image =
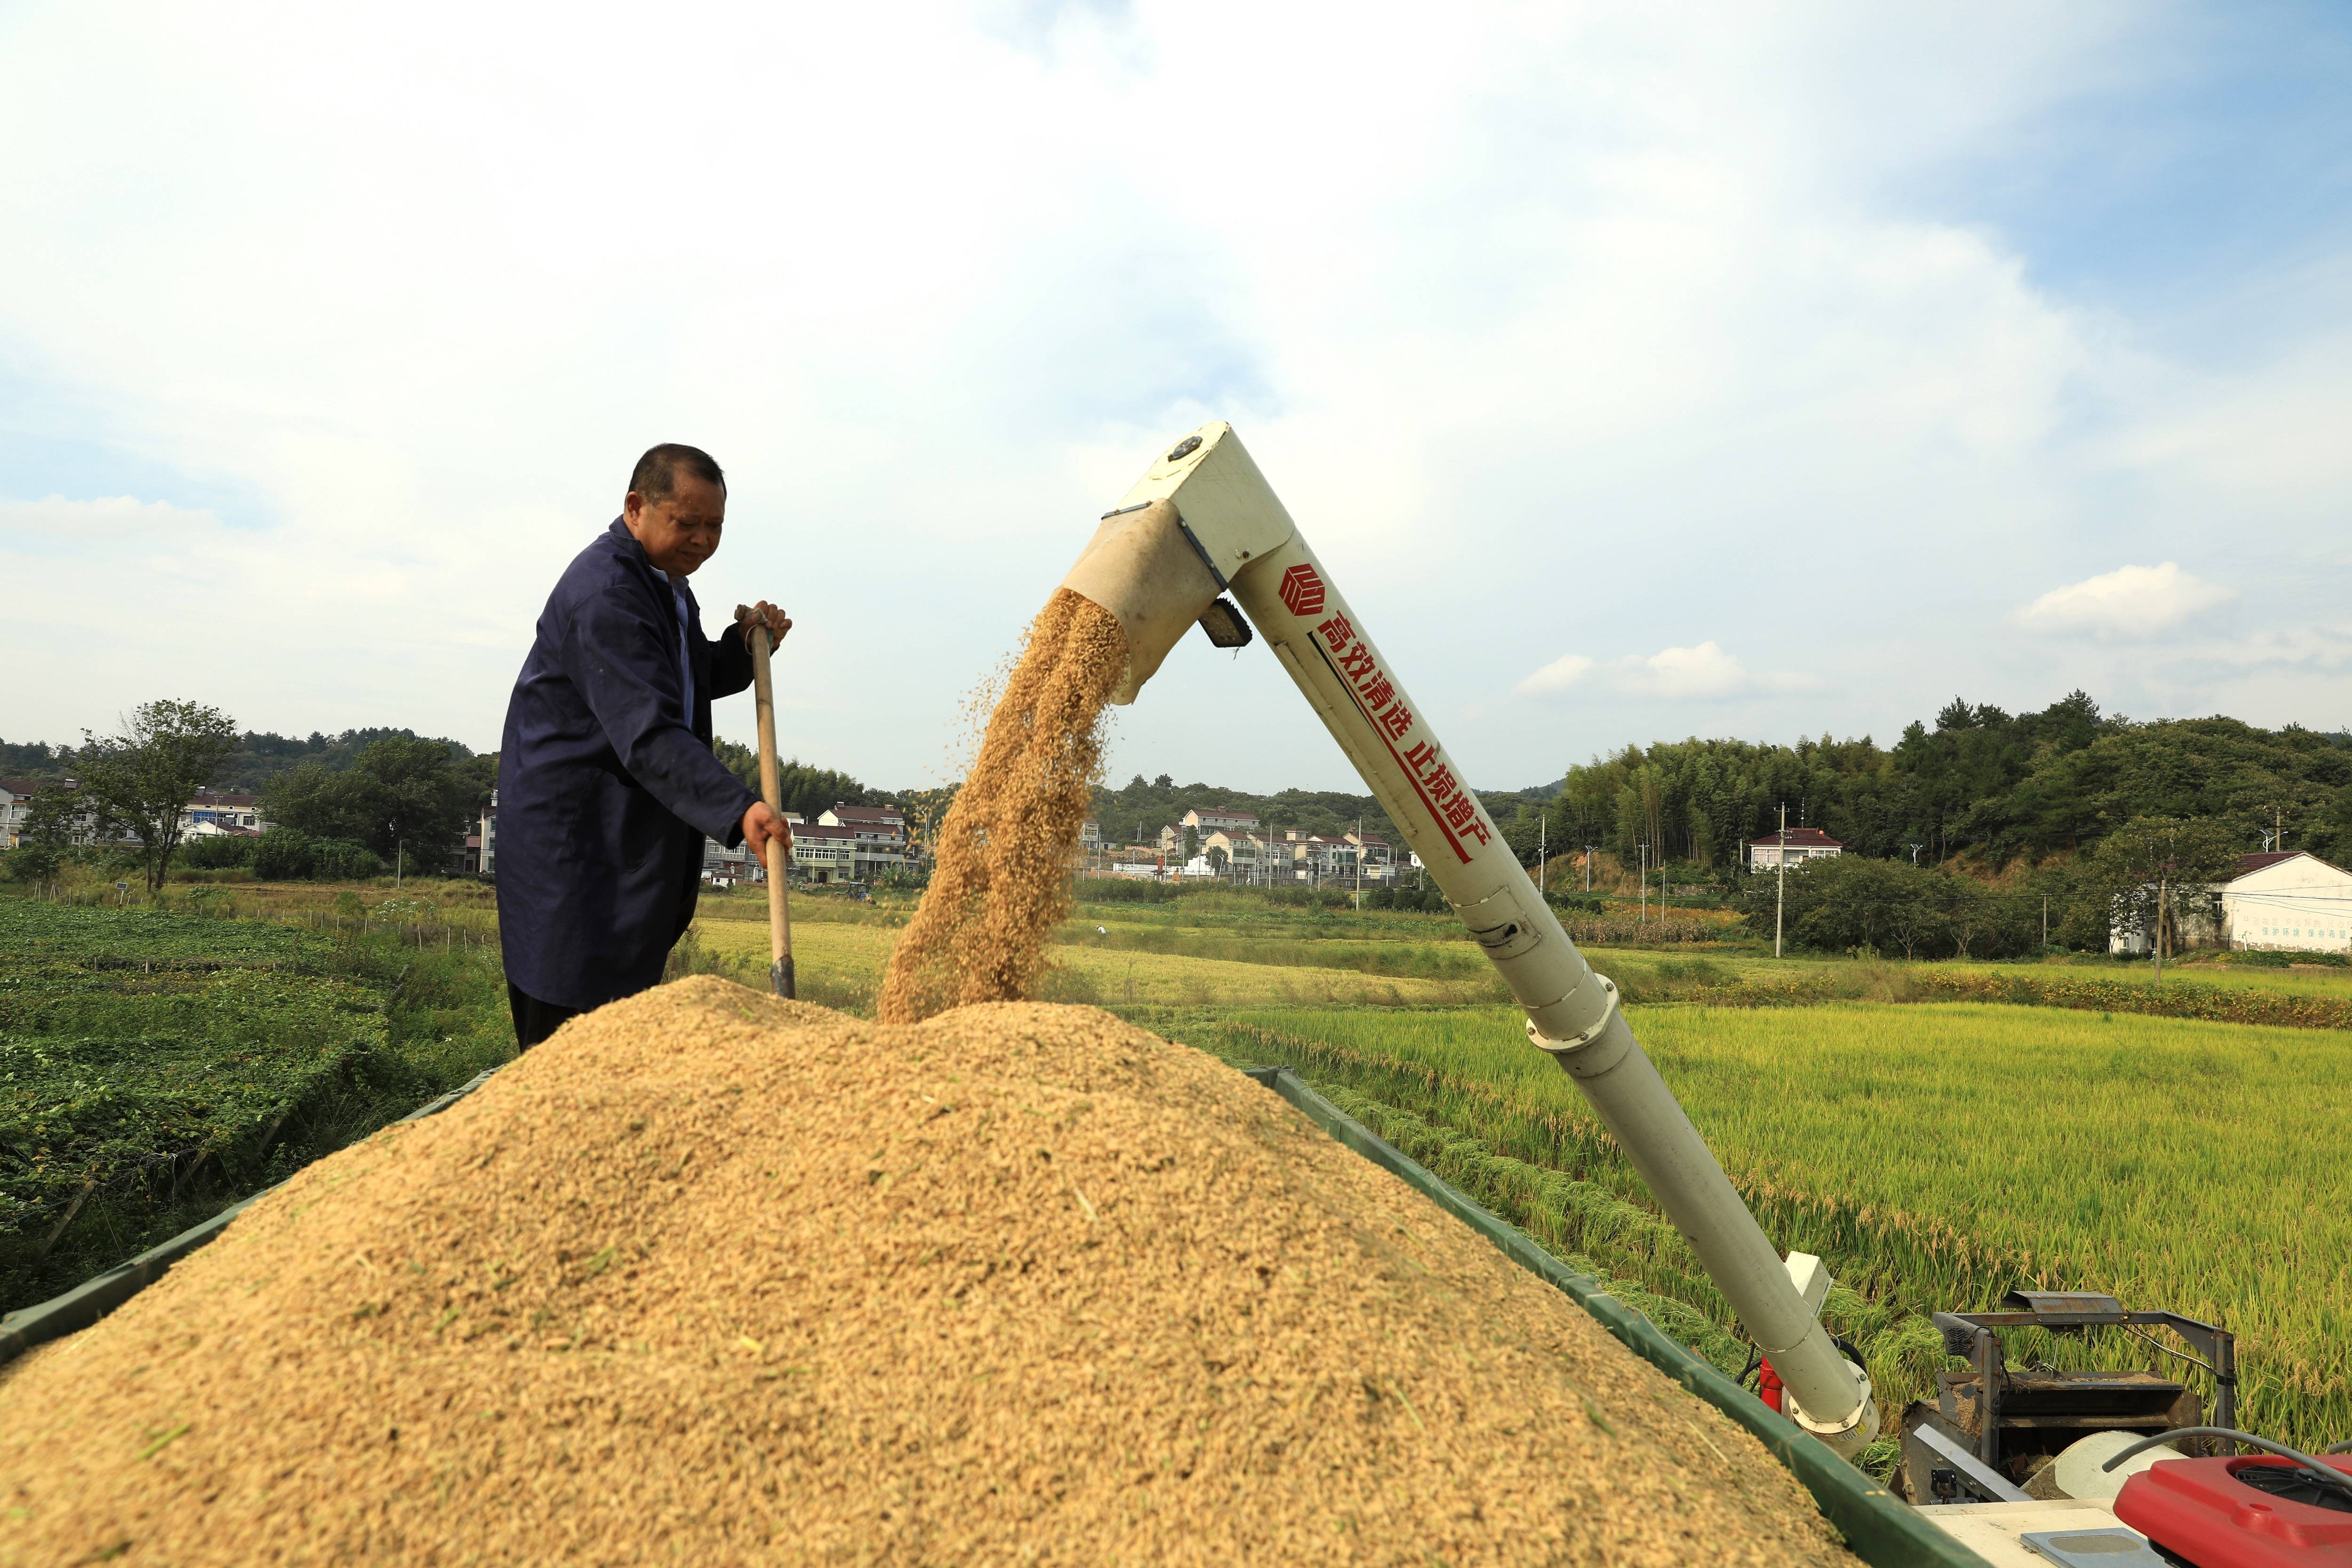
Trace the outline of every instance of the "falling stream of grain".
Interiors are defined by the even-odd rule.
[[[898,942],[883,982],[878,1012],[884,1023],[913,1023],[955,1005],[1027,998],[1040,973],[1046,937],[1069,910],[1069,861],[1089,806],[1090,785],[1099,763],[1104,704],[1127,663],[1126,637],[1113,615],[1075,593],[1062,588],[1033,622],[1021,659],[990,720],[977,759],[940,829],[931,880],[915,916]]]

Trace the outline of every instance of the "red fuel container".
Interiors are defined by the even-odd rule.
[[[2201,1568],[2352,1568],[2352,1494],[2334,1489],[2292,1460],[2267,1456],[2166,1460],[2129,1478],[2113,1504],[2117,1518],[2179,1558]],[[2327,1456],[2319,1462],[2352,1478],[2352,1456]]]

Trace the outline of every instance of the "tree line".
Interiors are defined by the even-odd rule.
[[[2219,889],[2243,852],[2228,825],[2216,819],[2145,816],[2129,819],[2073,858],[2040,864],[1994,882],[1955,868],[1851,855],[1813,861],[1786,875],[1746,878],[1732,897],[1755,937],[1769,941],[1777,933],[1796,948],[1866,956],[1993,959],[2026,955],[2047,948],[2105,951],[2113,933],[2177,952],[2195,922],[2219,918]]]
[[[1196,782],[1180,785],[1165,773],[1150,780],[1137,773],[1127,784],[1115,789],[1100,784],[1093,791],[1092,810],[1107,843],[1153,842],[1163,826],[1174,825],[1191,809],[1244,812],[1258,817],[1260,833],[1294,831],[1335,838],[1356,830],[1360,820],[1365,832],[1384,837],[1391,845],[1402,845],[1401,837],[1374,797],[1369,794],[1290,789],[1265,795]]]
[[[1718,874],[1739,868],[1747,842],[1772,832],[1785,803],[1790,826],[1817,826],[1844,844],[1846,856],[1932,866],[1963,858],[1982,870],[2078,855],[2136,817],[2213,821],[2243,850],[2261,849],[2267,833],[2284,826],[2286,845],[2341,863],[2352,853],[2352,734],[2287,726],[2273,731],[2224,717],[2141,722],[2101,712],[2095,700],[2077,690],[2041,711],[2016,715],[1955,699],[1928,725],[1914,721],[1891,750],[1869,739],[1801,741],[1792,746],[1698,738],[1626,748],[1570,769],[1545,799],[1504,825],[1508,839],[1533,847],[1538,813],[1554,852],[1593,845],[1633,862],[1645,844],[1652,860]]]
[[[39,763],[47,781],[35,789],[6,870],[20,880],[47,881],[68,858],[124,857],[137,864],[151,892],[161,888],[174,860],[203,867],[244,867],[271,879],[364,877],[400,864],[436,872],[450,868],[495,784],[496,756],[477,756],[457,742],[390,731],[353,731],[310,747],[239,729],[217,708],[162,699],[138,706],[107,736],[86,731],[80,747],[0,746],[11,761]],[[188,842],[184,815],[200,794],[235,777],[236,758],[270,754],[273,742],[306,758],[263,779],[257,805],[270,829],[258,835],[205,835]]]

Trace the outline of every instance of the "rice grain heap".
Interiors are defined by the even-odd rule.
[[[699,976],[585,1016],[442,1116],[393,1128],[308,1168],[120,1310],[0,1381],[0,1563],[1851,1563],[1792,1479],[1738,1426],[1627,1352],[1571,1302],[1237,1072],[1087,1008],[1001,1004],[957,1010],[914,1027],[880,1026]]]
[[[978,758],[946,815],[938,837],[933,872],[919,906],[894,949],[881,988],[877,1013],[886,1023],[914,1023],[950,1005],[1023,999],[1034,989],[1046,935],[1069,910],[1068,861],[1089,805],[1089,786],[1099,759],[1101,710],[1128,662],[1126,637],[1112,613],[1067,589],[1058,589],[1030,627],[1021,658],[990,719]]]

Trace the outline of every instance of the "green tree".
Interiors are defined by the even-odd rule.
[[[2221,885],[2233,872],[2243,847],[2242,833],[2219,818],[2133,817],[2103,838],[2089,858],[2084,876],[2090,889],[2104,902],[2116,933],[2146,939],[2154,956],[2156,977],[2160,980],[2164,953],[2179,947],[2182,917],[2217,917]]]
[[[868,787],[846,773],[803,763],[795,758],[781,761],[778,770],[781,809],[811,821],[837,805],[877,805],[894,803],[894,798]],[[714,742],[714,752],[721,763],[755,795],[762,793],[757,749],[721,738]]]
[[[446,742],[396,736],[371,742],[348,772],[333,773],[318,763],[306,763],[278,776],[264,794],[268,819],[316,839],[356,842],[382,859],[438,870],[452,858],[477,807],[479,778],[457,765]]]
[[[76,757],[80,784],[101,825],[126,829],[141,845],[149,892],[160,891],[183,834],[182,815],[238,742],[234,722],[216,709],[192,702],[161,700],[142,704],[123,721],[120,734],[101,739],[85,731],[85,743]]]
[[[357,769],[337,772],[312,761],[278,774],[262,792],[263,815],[271,824],[298,832],[309,838],[336,838],[371,842],[383,819],[382,804],[373,778]]]
[[[381,857],[404,856],[407,864],[433,870],[445,869],[461,844],[471,812],[472,782],[458,772],[447,745],[432,740],[392,739],[374,742],[362,752],[354,772],[373,780],[378,793],[381,826],[375,837],[362,839]]]
[[[13,872],[24,880],[37,883],[53,879],[70,849],[76,834],[84,830],[88,805],[73,790],[60,784],[46,784],[37,788],[29,798],[26,820],[12,863]]]

